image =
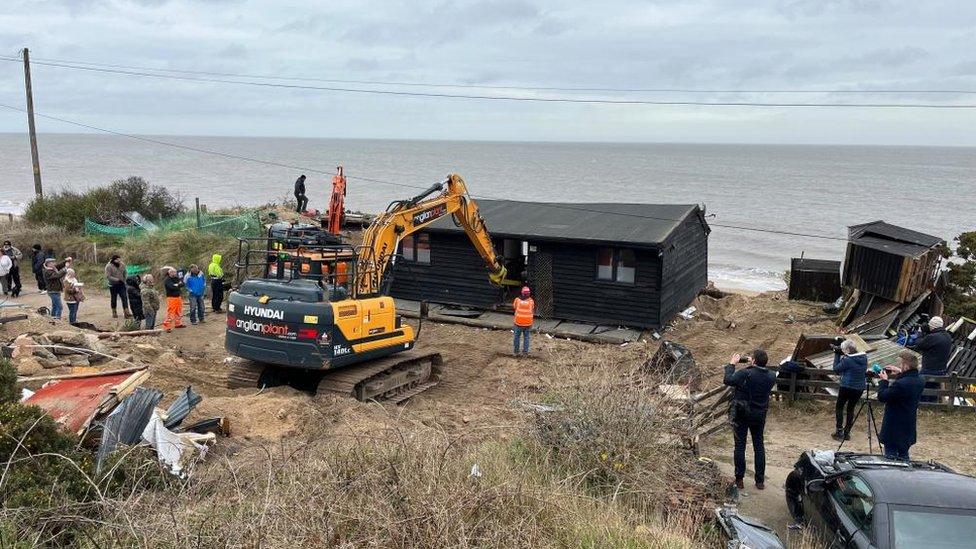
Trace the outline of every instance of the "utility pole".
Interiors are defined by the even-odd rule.
[[[37,198],[43,195],[37,144],[31,81],[29,57],[29,52],[27,48],[23,48],[23,54],[27,110],[28,115],[29,135],[35,191]]]

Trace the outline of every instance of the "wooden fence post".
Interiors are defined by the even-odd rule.
[[[955,401],[958,388],[958,375],[956,371],[950,373],[949,400],[950,411],[954,411],[956,407]]]

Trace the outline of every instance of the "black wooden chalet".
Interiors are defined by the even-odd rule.
[[[532,288],[538,317],[648,328],[658,328],[687,306],[707,283],[708,237],[710,230],[698,205],[615,204],[601,203],[541,203],[491,200],[479,200],[480,210],[495,241],[496,250],[504,255],[510,278],[522,280]],[[448,216],[401,242],[391,293],[394,297],[488,309],[509,306],[519,288],[512,287],[505,291],[489,283],[485,267],[464,232]]]

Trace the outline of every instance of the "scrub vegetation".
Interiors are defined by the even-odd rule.
[[[28,417],[7,427],[2,437],[8,441],[31,439],[16,455],[33,458],[20,464],[44,462],[49,473],[36,478],[23,466],[3,484],[0,534],[5,544],[70,544],[81,547],[132,546],[177,547],[192,539],[200,546],[497,547],[639,547],[676,549],[715,546],[718,534],[706,523],[716,487],[723,484],[713,463],[698,461],[673,437],[676,424],[663,418],[667,405],[661,396],[615,374],[617,365],[592,363],[593,356],[582,352],[559,365],[567,375],[545,398],[551,410],[538,412],[511,441],[474,441],[402,418],[369,435],[341,436],[325,428],[330,422],[325,409],[311,408],[304,436],[265,446],[255,445],[205,461],[186,484],[158,482],[141,453],[126,455],[117,478],[97,480],[85,474],[90,460],[37,409],[17,405]],[[36,479],[26,499],[13,497],[12,479]]]
[[[947,245],[943,251],[943,256],[949,259],[947,274],[947,286],[944,298],[946,313],[952,317],[965,316],[976,320],[976,231],[961,233],[954,240],[956,246],[954,251]]]
[[[185,208],[181,196],[172,194],[166,187],[151,184],[139,176],[115,181],[104,187],[99,187],[80,192],[65,189],[33,200],[29,203],[25,212],[25,219],[34,224],[52,225],[73,231],[79,231],[84,228],[86,218],[105,224],[109,224],[123,220],[123,212],[138,211],[151,220],[166,218],[185,212]]]

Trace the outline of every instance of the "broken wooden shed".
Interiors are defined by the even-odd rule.
[[[841,295],[840,267],[841,263],[837,261],[801,258],[791,258],[791,265],[788,298],[792,300],[803,300],[821,302],[835,302]]]
[[[909,303],[933,286],[941,257],[939,247],[945,242],[940,238],[889,224],[881,220],[849,227],[849,240],[844,264],[843,285],[898,303]]]
[[[658,328],[687,306],[707,283],[708,237],[710,230],[701,207],[694,205],[618,204],[602,203],[547,203],[489,200],[479,200],[480,209],[498,252],[504,255],[510,278],[522,280],[532,288],[538,318],[585,321],[605,325]],[[485,309],[506,310],[519,289],[515,286],[503,290],[489,283],[485,267],[462,229],[448,216],[401,241],[391,292],[394,297]]]

